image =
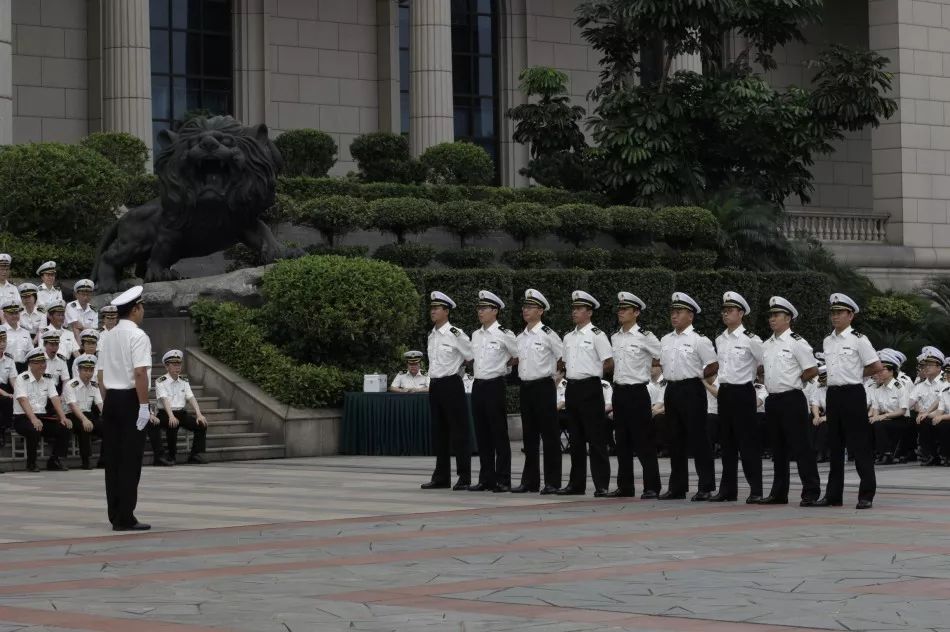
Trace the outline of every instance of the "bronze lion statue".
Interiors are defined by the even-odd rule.
[[[245,244],[265,262],[301,254],[279,244],[260,216],[274,204],[277,176],[283,162],[279,151],[270,139],[266,125],[246,127],[230,116],[190,119],[177,132],[163,131],[159,136],[160,151],[154,165],[159,181],[160,197],[128,211],[115,222],[100,242],[92,277],[104,293],[117,290],[123,271],[131,265],[147,281],[165,281],[179,278],[170,267],[183,258],[205,256],[239,243]]]

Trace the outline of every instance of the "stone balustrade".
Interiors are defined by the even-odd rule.
[[[890,216],[886,214],[869,214],[843,215],[824,212],[797,211],[786,214],[782,231],[788,238],[811,236],[823,242],[861,242],[882,243],[886,242],[887,225]]]

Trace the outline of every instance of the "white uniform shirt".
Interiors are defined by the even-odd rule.
[[[431,379],[447,377],[458,374],[463,362],[473,359],[472,347],[468,337],[465,333],[447,322],[442,326],[431,330],[428,337],[427,351],[428,355],[429,375]]]
[[[43,347],[43,342],[42,338],[43,334],[50,332],[55,332],[59,334],[60,339],[58,352],[67,358],[71,357],[74,352],[78,351],[79,345],[72,330],[64,326],[62,329],[58,329],[51,325],[46,325],[36,334],[34,344],[39,347]]]
[[[429,379],[427,375],[421,371],[414,376],[407,371],[400,371],[393,380],[391,386],[393,388],[412,389],[425,388],[429,388]]]
[[[767,388],[762,383],[755,383],[754,385],[757,403],[756,404],[756,413],[765,413],[765,402],[769,394]]]
[[[21,297],[16,285],[13,284],[6,280],[0,287],[0,303],[10,300],[21,302]]]
[[[603,379],[603,362],[613,357],[611,344],[606,334],[591,323],[568,332],[564,337],[564,358],[566,369],[566,379],[570,381],[591,378]]]
[[[879,360],[878,356],[871,343],[867,337],[854,331],[850,326],[840,334],[833,332],[824,339],[823,347],[827,369],[828,385],[835,386],[863,384],[865,367]]]
[[[558,334],[549,327],[540,322],[530,329],[527,328],[517,336],[518,350],[518,375],[521,380],[528,381],[546,378],[553,378],[557,367],[557,361],[563,356],[563,344]]]
[[[826,412],[827,386],[819,384],[814,389],[810,402],[811,405],[817,405],[823,415]]]
[[[914,385],[909,396],[909,406],[915,409],[918,413],[923,414],[929,411],[932,406],[939,401],[940,395],[940,391],[948,385],[938,377],[931,380],[923,380]]]
[[[707,414],[712,415],[718,415],[718,397],[713,395],[708,389],[704,389],[706,393],[707,403]],[[712,386],[718,389],[720,385],[720,382],[718,377],[713,381]]]
[[[19,375],[15,381],[13,413],[21,415],[25,413],[19,401],[19,397],[26,397],[35,415],[45,414],[47,404],[50,399],[58,396],[55,379],[45,373],[39,380],[34,378],[31,372],[25,371]]]
[[[664,399],[666,387],[666,382],[662,374],[657,382],[651,380],[647,384],[648,393],[649,393],[651,401],[651,406],[657,404],[664,404]]]
[[[169,398],[169,405],[173,411],[178,411],[184,409],[188,399],[194,397],[189,381],[183,376],[173,379],[167,375],[159,376],[155,381],[155,397],[159,400]],[[164,402],[159,401],[159,405],[160,409],[164,407]]]
[[[762,364],[762,352],[763,344],[760,338],[741,324],[732,332],[726,330],[717,337],[715,343],[719,365],[718,372],[718,378],[721,383],[735,385],[753,383],[755,379],[758,366]]]
[[[474,378],[482,380],[503,377],[509,372],[508,361],[512,358],[518,358],[518,345],[516,337],[512,331],[502,327],[496,321],[487,328],[481,327],[475,330],[472,335],[471,345],[474,358],[473,372]]]
[[[15,384],[15,380],[18,374],[16,368],[15,363],[12,356],[9,352],[5,352],[0,358],[0,387],[8,393],[12,393],[12,388],[11,384]]]
[[[812,347],[799,335],[788,329],[776,338],[774,334],[763,343],[764,383],[770,394],[783,393],[792,390],[803,390],[804,386],[801,379],[801,374],[807,369],[816,367],[817,363],[814,357]]]
[[[102,382],[106,389],[126,390],[135,388],[134,368],[148,367],[149,379],[152,361],[150,340],[147,334],[129,319],[121,319],[115,328],[106,336],[100,338],[97,371],[102,371]]]
[[[638,384],[644,384],[650,381],[652,361],[660,359],[661,346],[659,341],[652,332],[641,329],[639,325],[634,325],[629,331],[619,330],[612,335],[611,342],[614,359],[614,370],[613,379],[614,383],[627,385]]]
[[[943,414],[950,414],[950,387],[945,384],[939,394],[938,402],[939,400],[938,410]]]
[[[883,385],[876,385],[873,391],[871,406],[877,409],[879,414],[889,413],[904,409],[904,416],[908,416],[908,404],[909,396],[908,389],[898,380],[893,378]]]
[[[674,331],[667,334],[661,339],[661,362],[664,377],[669,381],[676,381],[695,378],[702,378],[705,367],[717,361],[716,354],[711,341],[706,337],[697,333],[691,324],[680,333]]]
[[[47,318],[45,313],[37,309],[32,312],[28,312],[24,309],[20,314],[20,326],[28,330],[33,337],[41,329],[47,325]]]
[[[18,325],[16,329],[7,324],[3,325],[7,333],[7,352],[11,354],[15,362],[24,364],[26,353],[35,346],[29,331],[23,327]]]
[[[38,287],[37,298],[37,305],[43,307],[52,302],[63,300],[63,296],[59,287],[48,287],[44,284],[40,283]]]
[[[66,357],[58,353],[51,358],[46,355],[46,368],[45,373],[53,377],[57,383],[67,382],[70,378],[69,373],[69,369]]]
[[[68,406],[75,403],[83,413],[90,413],[94,404],[102,411],[103,402],[98,384],[93,378],[86,384],[79,378],[68,381],[63,388],[63,405]]]
[[[85,308],[81,307],[78,301],[74,300],[66,305],[64,327],[71,327],[72,323],[79,321],[81,324],[81,329],[98,329],[99,318],[96,310],[88,303]]]

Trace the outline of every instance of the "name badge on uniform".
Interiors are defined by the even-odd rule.
[[[848,347],[842,347],[840,351],[841,355],[848,356],[850,356],[854,354],[854,350],[852,348]]]

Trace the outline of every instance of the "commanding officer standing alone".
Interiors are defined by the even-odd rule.
[[[868,338],[850,327],[854,317],[859,310],[857,304],[847,295],[836,293],[830,296],[831,319],[834,331],[825,338],[823,346],[828,375],[827,404],[828,443],[830,454],[830,469],[825,496],[818,502],[819,506],[840,506],[843,502],[844,468],[844,447],[853,458],[860,480],[857,509],[871,509],[876,489],[876,482],[872,444],[873,430],[869,422],[867,400],[863,384],[864,378],[875,375],[883,368],[878,356]]]
[[[562,461],[557,406],[557,389],[554,379],[563,351],[562,341],[555,331],[542,323],[542,315],[551,306],[542,293],[534,289],[526,289],[523,300],[522,316],[526,324],[524,331],[517,336],[518,348],[518,374],[521,382],[520,393],[520,407],[524,440],[525,462],[520,485],[511,490],[515,493],[539,492],[545,494],[553,494],[561,487]],[[543,445],[544,459],[544,488],[540,489],[540,473],[539,442]]]
[[[664,399],[666,423],[672,436],[670,447],[671,472],[667,491],[658,497],[662,500],[685,498],[689,487],[687,449],[692,452],[698,479],[698,490],[691,501],[708,501],[715,488],[715,476],[713,456],[706,425],[707,417],[707,400],[703,380],[714,376],[718,370],[717,358],[711,340],[695,331],[692,324],[695,317],[701,310],[698,304],[686,293],[676,292],[672,295],[671,321],[674,331],[661,338],[661,365],[667,384]]]
[[[140,327],[144,319],[143,288],[137,285],[122,293],[110,302],[116,306],[120,321],[110,334],[102,339],[97,367],[99,387],[105,390],[102,420],[102,449],[105,462],[105,480],[109,519],[115,531],[142,531],[150,529],[150,525],[138,521],[134,514],[141,471],[145,437],[144,427],[153,419],[149,409],[150,368],[152,363],[150,338]]]
[[[596,497],[607,496],[610,477],[610,465],[606,444],[607,422],[603,389],[601,382],[604,375],[613,371],[613,352],[607,335],[591,323],[592,312],[601,305],[590,293],[578,290],[572,293],[572,318],[576,328],[564,336],[564,359],[566,371],[566,407],[569,418],[571,465],[569,484],[556,493],[560,495],[583,495],[586,489],[587,469],[587,454],[589,450],[590,466]]]
[[[460,374],[463,363],[473,359],[471,342],[465,333],[449,323],[449,312],[457,306],[452,299],[440,291],[433,291],[430,295],[430,319],[434,326],[428,337],[429,376],[430,380],[429,397],[432,425],[432,443],[436,458],[436,466],[430,481],[421,485],[422,489],[447,488],[451,486],[450,455],[455,452],[458,480],[453,489],[457,491],[468,489],[471,483],[471,449],[469,439],[468,413],[464,388]]]
[[[618,292],[617,316],[621,328],[613,334],[611,341],[614,360],[614,382],[612,399],[618,462],[617,489],[609,493],[609,497],[631,497],[635,495],[633,457],[636,453],[643,470],[643,499],[656,499],[661,487],[651,407],[651,398],[647,385],[651,379],[651,369],[654,362],[660,359],[661,344],[652,332],[642,329],[637,323],[639,315],[647,306],[640,298],[630,292]]]
[[[716,502],[737,500],[737,484],[738,460],[741,455],[744,476],[750,488],[750,496],[745,500],[747,504],[757,503],[762,498],[762,482],[761,449],[756,421],[757,398],[754,383],[758,368],[762,364],[763,344],[759,337],[744,327],[742,319],[750,311],[747,301],[738,293],[729,291],[723,295],[722,318],[727,329],[715,339],[719,365],[718,413],[719,421],[719,441],[722,448],[722,475],[718,492],[710,500]]]
[[[498,312],[506,306],[499,297],[490,291],[484,290],[478,292],[477,314],[481,327],[472,333],[473,372],[472,407],[480,464],[479,483],[470,487],[470,491],[510,492],[511,486],[511,453],[505,404],[506,386],[505,378],[512,363],[516,364],[518,359],[518,347],[516,338],[513,332],[500,326],[497,321]]]

